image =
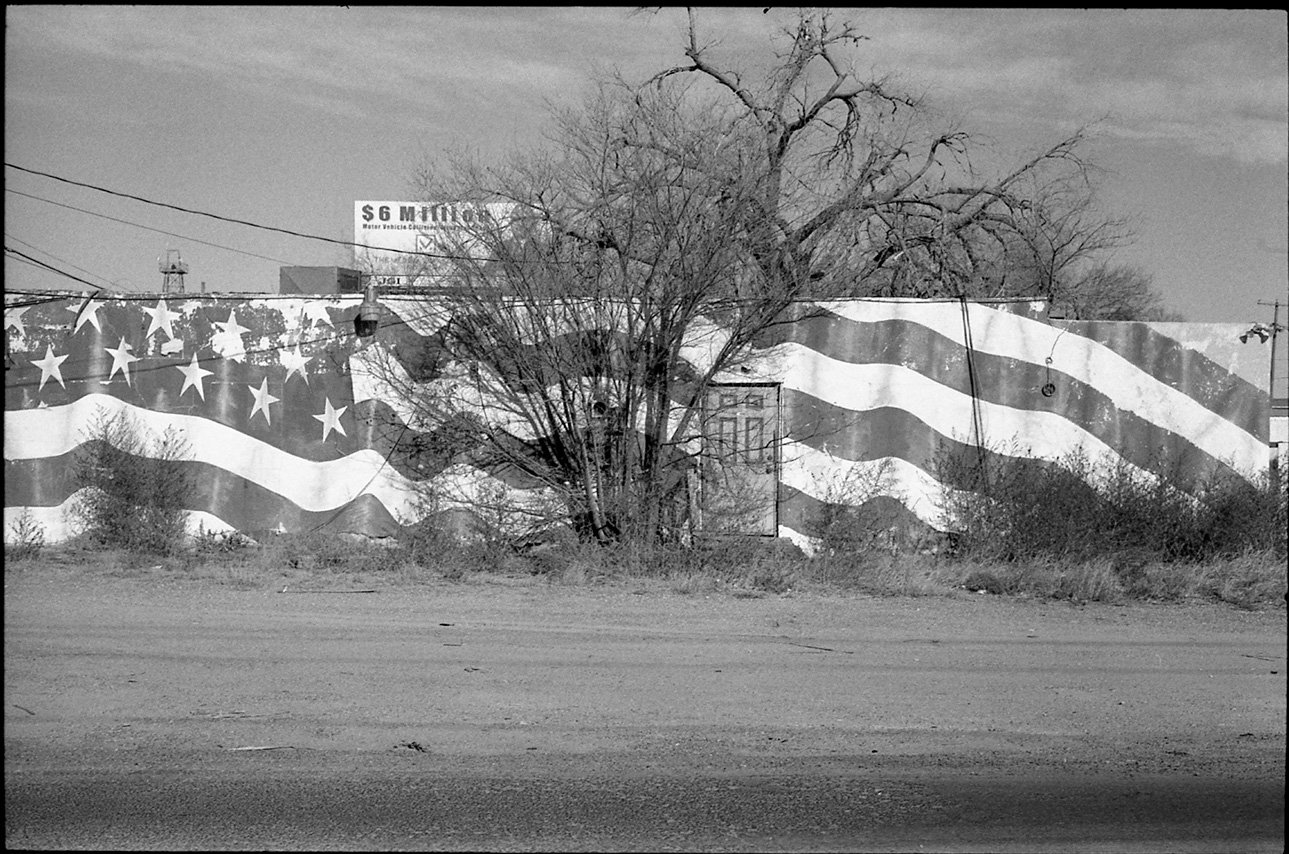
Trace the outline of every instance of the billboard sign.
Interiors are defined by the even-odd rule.
[[[438,286],[451,271],[450,258],[464,255],[482,260],[487,257],[477,234],[507,223],[514,206],[506,203],[477,204],[363,200],[354,202],[354,265],[364,273],[379,276],[377,283],[386,286]]]

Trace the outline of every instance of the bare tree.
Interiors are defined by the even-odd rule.
[[[1058,308],[1064,309],[1070,318],[1079,320],[1160,321],[1180,320],[1181,316],[1167,309],[1160,294],[1154,288],[1150,276],[1139,269],[1131,266],[1117,265],[1102,262],[1094,264],[1080,272],[1069,272],[1067,281],[1059,282],[1054,289],[1053,298]]]
[[[742,255],[738,235],[749,219],[747,185],[721,113],[687,104],[679,94],[647,88],[636,92],[608,86],[582,108],[556,114],[550,154],[526,155],[494,169],[459,160],[445,180],[426,170],[418,178],[418,192],[430,198],[452,197],[477,205],[505,203],[511,212],[504,220],[480,220],[469,232],[469,240],[488,252],[449,251],[456,288],[435,297],[453,317],[445,331],[468,381],[471,408],[490,411],[487,430],[489,447],[559,496],[569,518],[601,542],[623,536],[652,539],[683,528],[696,444],[695,420],[707,385],[783,307],[740,298]]]
[[[833,295],[986,296],[1016,293],[1016,282],[1007,287],[1008,271],[1048,269],[1024,278],[1039,286],[1073,253],[1116,244],[1119,223],[1090,223],[1087,206],[1075,193],[1088,180],[1089,168],[1078,152],[1085,134],[1078,132],[997,175],[986,176],[973,164],[974,142],[964,131],[931,129],[923,101],[894,90],[888,78],[862,78],[848,61],[865,38],[848,24],[834,24],[827,11],[802,11],[768,75],[756,86],[714,57],[714,46],[701,42],[695,13],[690,11],[686,55],[690,62],[655,75],[655,85],[681,77],[698,77],[736,106],[742,135],[756,140],[748,170],[757,176],[757,206],[765,221],[749,250],[768,288],[797,298],[822,292]]]
[[[624,536],[650,541],[684,527],[709,384],[745,356],[754,340],[774,324],[793,321],[804,299],[879,293],[968,296],[1007,289],[1006,272],[1026,260],[1036,280],[1051,281],[1077,242],[1104,242],[1111,235],[1082,226],[1078,209],[1059,224],[1074,232],[1066,244],[1042,243],[1039,204],[1087,177],[1076,133],[998,175],[982,176],[971,163],[972,140],[961,131],[931,132],[921,101],[895,91],[886,79],[861,79],[845,61],[862,39],[849,25],[834,26],[826,13],[803,13],[758,85],[718,61],[700,37],[691,11],[684,64],[661,72],[639,86],[620,80],[603,86],[583,107],[557,113],[547,148],[492,167],[465,159],[416,175],[416,190],[424,199],[508,205],[508,217],[476,219],[468,241],[450,252],[441,277],[453,287],[436,298],[452,319],[442,330],[462,384],[456,393],[431,398],[435,406],[467,399],[487,444],[504,463],[522,470],[556,496],[566,515],[601,542]]]

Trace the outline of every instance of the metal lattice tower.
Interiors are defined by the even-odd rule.
[[[182,261],[179,251],[172,249],[167,251],[165,259],[158,258],[158,269],[163,275],[163,294],[177,293],[181,294],[185,292],[184,276],[188,271],[188,265]]]

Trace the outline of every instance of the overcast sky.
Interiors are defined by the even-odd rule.
[[[183,207],[339,240],[352,240],[354,200],[408,198],[411,169],[420,157],[465,147],[491,157],[533,143],[544,122],[546,103],[575,101],[594,78],[616,70],[635,78],[682,62],[683,11],[637,14],[622,8],[411,8],[6,6],[5,162]],[[1138,239],[1112,259],[1147,271],[1172,308],[1191,320],[1240,321],[1271,318],[1258,301],[1286,300],[1289,280],[1287,148],[1289,144],[1289,34],[1282,11],[900,9],[837,11],[870,36],[857,55],[859,67],[892,74],[970,129],[1021,155],[1094,121],[1100,134],[1087,153],[1108,172],[1102,197],[1107,212],[1136,220]],[[229,224],[106,195],[5,168],[5,246],[98,284],[130,291],[160,291],[157,257],[178,248],[190,267],[188,290],[275,291],[279,266],[348,264],[343,247]],[[772,34],[792,17],[791,9],[707,8],[698,14],[701,30],[731,62],[764,57]],[[79,287],[5,253],[5,287]]]

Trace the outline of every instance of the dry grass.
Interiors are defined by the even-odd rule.
[[[125,577],[166,576],[204,580],[237,588],[466,582],[477,576],[527,577],[567,587],[658,580],[677,593],[781,594],[796,590],[849,591],[895,596],[946,595],[962,590],[1084,601],[1213,599],[1242,608],[1284,607],[1286,588],[1286,472],[1253,482],[1233,476],[1201,484],[1193,500],[1161,482],[1145,482],[1122,465],[1100,464],[1076,453],[1053,465],[1001,453],[1013,462],[982,469],[975,458],[938,460],[941,481],[973,486],[944,500],[956,534],[954,555],[929,554],[888,513],[855,511],[883,489],[884,473],[869,481],[831,484],[831,512],[818,533],[823,548],[811,558],[783,539],[730,536],[700,538],[691,545],[644,545],[628,541],[606,546],[579,542],[572,533],[520,544],[496,538],[462,542],[448,532],[420,526],[393,540],[331,534],[272,535],[257,543],[238,534],[201,534],[184,549],[175,533],[184,481],[168,465],[140,466],[132,452],[155,445],[162,463],[184,457],[185,449],[175,436],[147,437],[131,422],[103,418],[78,468],[82,482],[103,499],[87,508],[84,535],[73,542],[50,548],[30,515],[18,519],[7,533],[6,564],[36,567],[45,562],[91,565],[99,572]]]
[[[941,584],[971,591],[1076,601],[1117,603],[1128,600],[1173,602],[1191,599],[1212,599],[1248,609],[1285,606],[1286,565],[1273,551],[1250,551],[1232,558],[1217,558],[1202,562],[1165,562],[1139,552],[1104,556],[1081,560],[1046,558],[1007,562],[962,560],[945,563],[937,576]]]
[[[1248,550],[1237,555],[1190,562],[1166,561],[1147,548],[1081,558],[1037,556],[1024,560],[950,557],[882,547],[808,557],[782,539],[725,538],[688,547],[664,546],[646,549],[628,544],[605,547],[568,540],[519,550],[504,543],[414,543],[317,534],[278,536],[258,544],[241,537],[202,537],[183,555],[151,556],[103,547],[85,538],[13,557],[6,547],[6,566],[14,571],[39,571],[42,566],[82,566],[115,577],[189,579],[240,589],[401,586],[471,582],[484,578],[508,577],[567,587],[646,584],[681,595],[776,595],[797,591],[862,593],[880,596],[951,596],[967,591],[999,595],[1091,602],[1214,600],[1244,609],[1285,608],[1286,565],[1274,550]]]

